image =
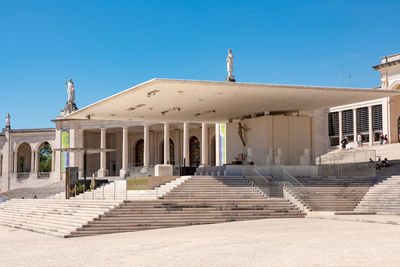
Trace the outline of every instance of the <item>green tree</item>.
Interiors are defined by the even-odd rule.
[[[39,172],[51,172],[52,166],[52,150],[50,145],[48,142],[44,142],[39,149]]]

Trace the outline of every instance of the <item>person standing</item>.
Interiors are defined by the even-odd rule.
[[[344,137],[341,141],[341,145],[342,149],[346,149],[347,139],[347,137]]]
[[[359,131],[357,138],[357,146],[362,146],[362,137],[360,132]]]
[[[382,133],[381,133],[379,137],[380,146],[381,145],[383,145],[384,139],[384,137]]]
[[[383,139],[383,143],[386,144],[388,143],[388,137],[386,134]]]

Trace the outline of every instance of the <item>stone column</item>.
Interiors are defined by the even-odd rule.
[[[54,170],[57,175],[59,176],[61,182],[62,179],[63,181],[63,174],[62,165],[62,152],[60,151],[56,151],[55,156],[56,154],[56,159],[54,164],[55,168]],[[57,125],[56,132],[56,147],[54,148],[61,149],[62,147],[62,132],[63,130],[61,125]]]
[[[357,110],[355,107],[353,110],[353,139],[355,140],[353,140],[356,145],[357,142],[357,134],[358,136],[357,131]]]
[[[382,104],[382,134],[384,135],[388,135],[388,141],[391,142],[396,142],[398,141],[396,135],[392,136],[391,132],[393,132],[389,130],[390,128],[390,112],[389,114],[390,101],[388,97],[387,97],[383,99]],[[392,140],[392,137],[393,137],[394,140]]]
[[[183,128],[183,164],[186,166],[190,166],[190,162],[189,143],[189,123],[185,122],[184,121]]]
[[[220,125],[221,124],[217,123],[215,125],[215,149],[216,153],[215,157],[216,166],[220,166]]]
[[[144,147],[143,164],[145,166],[149,166],[150,160],[150,144],[149,129],[149,125],[145,125],[144,128]]]
[[[18,171],[18,150],[14,152],[14,172],[17,173]]]
[[[98,171],[98,177],[103,177],[107,176],[106,161],[106,153],[105,151],[101,151],[100,154],[100,168]],[[105,128],[101,128],[101,136],[100,147],[101,149],[105,149],[106,147],[106,130]]]
[[[169,137],[169,125],[166,121],[164,124],[164,165],[166,165],[170,163],[170,154]]]
[[[201,165],[203,166],[207,166],[208,164],[208,128],[206,123],[202,123],[202,133],[201,152]]]
[[[35,153],[35,169],[34,171],[36,172],[40,172],[40,150],[38,150],[41,148],[38,148],[38,149]]]
[[[56,158],[55,160],[56,156],[56,153],[53,149],[52,152],[52,169],[51,169],[53,173],[55,170],[55,162]]]
[[[84,153],[83,151],[81,152],[77,152],[77,158],[79,170],[79,177],[83,177],[84,175]],[[78,135],[76,147],[81,148],[85,147],[84,146],[84,130],[82,129],[77,129],[77,135]]]
[[[372,146],[373,144],[374,139],[373,128],[372,111],[372,106],[368,106],[368,117],[369,133],[369,145]]]
[[[342,115],[342,111],[339,111],[338,114],[339,116],[338,117],[339,123],[338,121],[339,125],[339,143],[340,145],[343,138],[343,124]]]
[[[123,176],[128,175],[128,127],[123,127],[122,142],[122,169],[120,169],[120,177],[125,177]]]
[[[35,158],[36,154],[35,151],[32,150],[31,153],[31,168],[30,173],[34,173],[35,171],[35,166],[36,166],[35,162],[36,160],[36,156]]]

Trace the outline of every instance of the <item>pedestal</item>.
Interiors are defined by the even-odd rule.
[[[99,169],[98,172],[98,177],[106,177],[108,172],[106,169]]]
[[[124,177],[129,176],[129,170],[127,169],[120,169],[120,177]]]
[[[226,78],[226,82],[236,82],[235,78],[232,74],[232,76],[230,76]]]
[[[172,165],[166,164],[159,164],[155,166],[155,176],[173,176],[173,169]]]

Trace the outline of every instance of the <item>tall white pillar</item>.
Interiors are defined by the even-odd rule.
[[[338,115],[339,119],[338,117],[339,125],[339,143],[340,145],[343,138],[343,124],[342,115],[342,111],[339,111],[338,113],[339,117]]]
[[[98,177],[103,177],[107,176],[106,161],[106,153],[105,151],[101,151],[100,154],[100,168],[98,171]],[[101,136],[100,147],[101,149],[105,149],[106,147],[106,130],[105,128],[101,128]]]
[[[221,124],[217,123],[215,125],[215,151],[216,153],[215,158],[216,166],[220,166],[220,125]]]
[[[36,159],[35,155],[35,151],[32,150],[31,153],[31,168],[30,172],[33,173],[35,172],[35,163]]]
[[[77,153],[76,158],[79,170],[79,177],[83,177],[84,175],[84,153],[82,152]],[[83,148],[84,146],[84,130],[82,129],[76,129],[77,133],[77,138],[75,146],[78,148]]]
[[[120,177],[125,177],[123,176],[128,175],[128,127],[123,127],[122,142],[122,169],[120,169]]]
[[[35,166],[34,171],[36,172],[40,172],[40,146],[37,151],[35,153]]]
[[[372,146],[373,144],[374,139],[373,130],[373,125],[372,121],[373,123],[372,116],[372,106],[368,106],[368,117],[369,133],[369,145]]]
[[[202,133],[201,152],[201,165],[203,166],[207,166],[208,164],[208,130],[207,125],[206,123],[202,123]]]
[[[389,142],[395,142],[399,141],[397,139],[398,137],[393,136],[394,140],[391,139],[392,135],[391,134],[392,131],[390,131],[390,115],[389,111],[390,103],[390,99],[391,98],[387,97],[382,100],[382,134],[384,135],[388,135],[388,138]]]
[[[185,122],[184,121],[183,128],[183,162],[185,165],[186,166],[190,166],[189,143],[189,123]]]
[[[15,151],[14,154],[14,172],[17,173],[18,171],[18,151]]]
[[[150,142],[149,129],[149,125],[145,125],[144,128],[144,147],[143,164],[145,166],[149,166],[150,160]]]
[[[56,151],[52,150],[52,169],[51,169],[53,173],[55,171],[55,167],[56,157]]]
[[[169,136],[169,125],[166,121],[164,124],[164,165],[166,165],[170,163],[170,153]]]
[[[353,110],[353,140],[356,144],[357,140],[357,135],[358,137],[357,128],[357,110],[355,107]]]

